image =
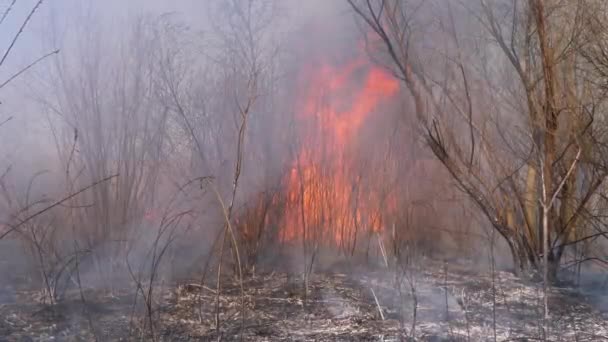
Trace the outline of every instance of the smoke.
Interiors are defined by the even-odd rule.
[[[144,1],[56,2],[42,9],[18,61],[58,47],[60,51],[1,95],[9,98],[0,109],[4,113],[15,113],[16,119],[2,127],[3,163],[12,168],[5,178],[3,217],[6,222],[24,217],[21,207],[42,199],[30,212],[109,175],[118,174],[115,179],[96,187],[31,222],[21,235],[10,236],[25,247],[30,269],[44,269],[71,287],[76,259],[83,285],[90,287],[126,286],[154,275],[171,282],[202,271],[210,258],[216,263],[224,225],[223,209],[214,190],[231,211],[233,228],[239,235],[243,264],[278,265],[300,272],[307,265],[327,267],[333,257],[314,259],[316,252],[348,256],[366,252],[375,263],[381,260],[377,240],[385,241],[386,249],[395,253],[394,239],[419,246],[430,254],[462,253],[467,243],[460,233],[473,230],[472,219],[448,201],[457,193],[441,168],[423,147],[411,120],[409,99],[401,95],[399,83],[365,39],[368,32],[356,23],[346,3],[322,1],[254,1],[252,8],[242,7],[246,2],[168,2]],[[49,171],[32,183],[32,176],[44,169]],[[244,127],[243,142],[239,147],[240,127]],[[312,239],[303,243],[304,229]],[[24,260],[15,256],[10,263]]]

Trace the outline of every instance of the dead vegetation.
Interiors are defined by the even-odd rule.
[[[30,82],[36,109],[45,114],[48,149],[55,159],[40,171],[9,165],[0,177],[0,340],[13,341],[190,341],[529,341],[596,341],[608,339],[604,284],[597,281],[605,270],[606,207],[606,77],[608,73],[606,5],[600,1],[483,0],[455,5],[448,1],[349,0],[336,8],[349,14],[348,23],[334,27],[327,18],[307,19],[294,34],[290,16],[279,0],[210,1],[205,11],[209,27],[203,36],[172,14],[132,17],[118,30],[86,11],[75,16],[77,30],[67,30],[64,54],[55,49],[5,75],[0,90],[45,63],[44,79]],[[0,60],[1,70],[33,17],[44,6],[41,0],[25,11]],[[0,28],[20,4],[10,0],[0,19]],[[596,283],[582,284],[590,273]],[[11,120],[0,120],[0,131]]]
[[[476,341],[491,340],[493,335],[492,302],[496,303],[496,335],[498,340],[596,341],[608,339],[607,315],[594,306],[594,297],[581,296],[575,288],[555,287],[550,291],[549,302],[552,317],[546,335],[542,337],[542,283],[525,283],[508,272],[496,273],[496,293],[494,298],[491,276],[469,271],[471,265],[453,263],[445,275],[439,262],[427,261],[417,276],[416,293],[416,326],[402,325],[402,321],[412,322],[412,295],[400,302],[391,272],[363,268],[317,273],[311,276],[306,297],[299,275],[278,272],[266,273],[244,279],[246,319],[241,338],[249,341],[397,341],[411,339],[423,341]],[[19,292],[14,304],[3,304],[0,309],[3,319],[0,326],[3,336],[10,341],[26,340],[49,341],[57,338],[68,341],[97,339],[107,341],[118,341],[145,338],[149,332],[139,331],[145,324],[134,317],[132,291],[119,291],[113,296],[91,290],[84,290],[89,302],[83,304],[77,292],[73,291],[59,305],[40,305],[34,292]],[[165,286],[158,298],[157,339],[170,341],[217,340],[215,301],[218,297],[212,283],[202,286],[195,279]],[[240,285],[236,278],[227,277],[219,297],[222,341],[240,340],[242,307]],[[95,333],[89,329],[83,310],[89,313],[95,323]],[[199,312],[199,300],[205,304]]]

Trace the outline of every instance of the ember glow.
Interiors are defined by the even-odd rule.
[[[304,89],[299,107],[302,111],[296,112],[296,126],[300,141],[290,172],[286,177],[288,201],[282,225],[282,241],[308,239],[335,243],[341,246],[355,246],[358,233],[381,230],[384,225],[380,209],[382,203],[386,204],[381,194],[374,191],[361,191],[359,187],[362,177],[354,160],[359,134],[371,116],[382,114],[377,111],[380,105],[388,102],[399,91],[399,82],[388,73],[364,58],[359,58],[354,61],[340,66],[323,63],[319,66],[305,68],[302,74],[300,89]]]

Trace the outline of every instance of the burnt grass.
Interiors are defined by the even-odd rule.
[[[597,299],[570,287],[552,287],[549,299],[551,315],[544,332],[542,316],[542,284],[525,282],[506,272],[495,272],[493,283],[491,274],[467,271],[469,266],[426,262],[425,266],[408,273],[409,278],[398,277],[386,270],[361,267],[318,271],[311,276],[306,295],[301,276],[283,272],[269,272],[245,276],[243,298],[236,278],[228,276],[223,279],[219,303],[219,332],[222,341],[318,341],[492,341],[595,341],[608,340],[607,315],[596,305]],[[149,321],[139,299],[136,304],[133,289],[115,290],[111,293],[92,289],[72,289],[55,305],[41,304],[41,293],[34,291],[15,291],[10,300],[4,298],[0,303],[0,341],[114,341],[151,340]],[[216,316],[216,291],[213,282],[200,287],[200,280],[193,279],[158,285],[155,290],[153,321],[156,341],[217,341]],[[417,305],[414,328],[414,300],[408,278],[414,286]],[[374,294],[382,311],[381,316]]]

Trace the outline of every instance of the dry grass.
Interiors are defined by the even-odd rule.
[[[394,341],[409,335],[399,321],[411,322],[411,303],[405,303],[405,310],[400,310],[393,284],[394,276],[387,271],[370,270],[362,267],[345,273],[332,272],[312,274],[305,304],[302,280],[287,273],[269,273],[244,279],[246,320],[242,338],[248,341]],[[482,341],[493,335],[491,276],[468,271],[471,265],[450,265],[446,280],[440,264],[428,262],[425,270],[418,275],[417,290],[418,304],[416,338],[423,341]],[[84,308],[77,292],[73,290],[60,305],[49,306],[36,303],[36,292],[19,292],[16,302],[1,304],[0,334],[10,341],[31,340],[49,341],[55,339],[71,341],[91,339],[91,333],[83,313]],[[216,292],[214,288],[184,281],[167,287],[158,297],[159,313],[157,339],[165,341],[216,340],[215,309]],[[526,284],[509,274],[500,272],[497,275],[497,337],[498,341],[532,339],[539,339],[542,320],[542,285]],[[607,318],[593,306],[594,298],[586,298],[567,288],[557,288],[551,291],[549,304],[553,315],[546,340],[593,341],[608,339]],[[99,291],[85,290],[88,311],[93,317],[96,333],[103,341],[138,340],[142,338],[139,320],[129,321],[132,311],[132,291],[119,291],[113,298]],[[241,294],[239,282],[232,277],[224,277],[220,302],[221,335],[223,341],[238,340],[241,326]],[[386,319],[381,318],[374,297],[370,290],[372,286]],[[444,287],[448,289],[447,308],[444,299]],[[203,308],[199,312],[199,302],[202,298]],[[445,321],[446,309],[451,320]]]

